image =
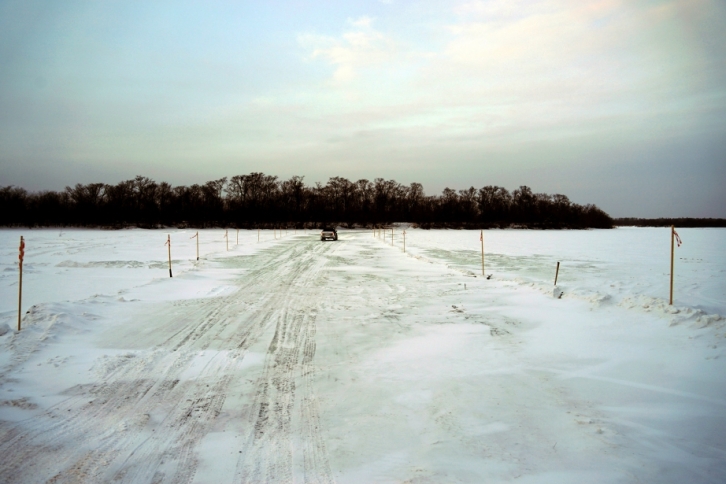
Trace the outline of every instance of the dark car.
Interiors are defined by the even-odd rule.
[[[321,234],[321,241],[330,240],[337,241],[338,239],[337,230],[334,228],[327,228],[327,227],[322,229]]]

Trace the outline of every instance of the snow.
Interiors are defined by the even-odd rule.
[[[0,481],[7,482],[333,482],[660,482],[726,482],[726,266],[724,229],[680,229],[684,245],[677,250],[674,306],[668,305],[669,229],[636,228],[578,231],[485,230],[485,279],[481,274],[479,231],[418,230],[399,225],[391,243],[365,230],[339,230],[339,242],[320,242],[316,231],[260,231],[229,231],[229,251],[222,230],[200,230],[200,261],[196,261],[194,230],[0,230],[0,436]],[[20,234],[27,239],[23,283],[23,330],[17,333],[17,247]],[[171,234],[174,278],[168,278],[166,235]],[[556,262],[561,262],[558,285],[553,285]],[[406,229],[406,253],[402,251],[402,229]]]

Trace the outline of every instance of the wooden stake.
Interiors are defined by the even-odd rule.
[[[236,238],[236,245],[240,244],[239,243],[239,229],[237,229]]]
[[[25,245],[23,236],[20,237],[19,254],[19,282],[18,317],[18,323],[17,327],[19,332],[21,330],[22,300],[22,279],[23,267],[24,253]]]
[[[554,283],[555,287],[557,283],[559,269],[560,265],[560,263],[558,260],[556,268],[556,273]]]
[[[481,256],[482,274],[484,277],[485,273],[484,250],[484,249],[483,229],[480,230],[481,251]]]
[[[403,230],[403,250],[404,254],[406,252],[406,248],[405,241],[406,232],[407,231]]]
[[[228,230],[225,230],[225,236],[224,236],[226,240],[226,248],[227,252],[229,250],[228,237]]]
[[[168,257],[169,271],[170,279],[172,276],[172,267],[171,256],[170,249],[171,251],[170,235],[168,235],[167,243],[166,244],[168,247]]]
[[[673,296],[674,274],[674,263],[675,229],[673,225],[671,227],[671,241],[670,264],[670,290],[669,305],[673,305]]]
[[[199,241],[198,230],[195,235],[191,238],[196,238],[196,259],[198,262],[199,258]]]

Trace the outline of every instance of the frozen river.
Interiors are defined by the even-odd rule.
[[[726,256],[726,229],[680,229],[684,245],[677,250],[675,305],[668,306],[669,230],[625,228],[607,231],[544,231],[500,230],[484,232],[487,279],[482,277],[479,232],[406,230],[406,254],[402,250],[402,227],[397,228],[392,242],[367,231],[340,231],[340,241],[322,243],[315,232],[230,231],[200,230],[200,261],[195,261],[195,231],[3,230],[0,286],[0,480],[4,482],[508,482],[714,482],[726,482]],[[17,247],[20,234],[26,237],[23,331],[17,333]],[[174,278],[169,279],[164,242],[171,233]],[[558,288],[552,287],[556,262],[561,261]]]

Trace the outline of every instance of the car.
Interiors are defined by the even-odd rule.
[[[337,241],[338,239],[337,230],[334,228],[323,228],[321,232],[321,241],[330,240]]]

